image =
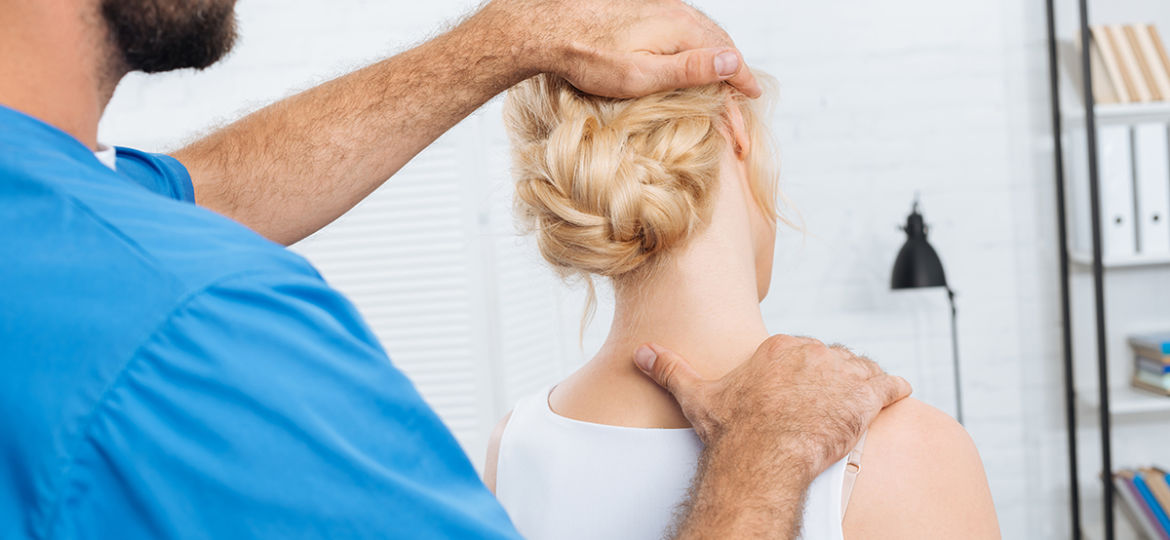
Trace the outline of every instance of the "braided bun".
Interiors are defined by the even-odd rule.
[[[541,253],[562,275],[586,274],[615,278],[652,267],[665,253],[684,245],[709,217],[722,154],[727,143],[723,135],[728,95],[740,95],[725,83],[666,92],[631,100],[610,99],[584,94],[559,77],[545,74],[526,80],[508,92],[504,114],[513,149],[517,215],[529,230],[536,232]],[[774,215],[774,188],[755,194],[765,212]],[[756,123],[749,107],[744,108],[745,121]]]

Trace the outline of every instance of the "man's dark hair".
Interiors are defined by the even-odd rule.
[[[114,45],[126,67],[131,71],[154,73],[184,68],[206,68],[220,59],[231,49],[236,37],[235,0],[102,0],[101,9]]]

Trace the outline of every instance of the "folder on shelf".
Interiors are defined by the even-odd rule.
[[[1100,50],[1105,76],[1111,81],[1116,93],[1117,103],[1129,103],[1135,100],[1122,72],[1121,62],[1109,32],[1104,25],[1095,25],[1091,27],[1092,42],[1096,44]]]
[[[1108,105],[1121,103],[1118,89],[1105,62],[1100,42],[1101,37],[1090,32],[1090,67],[1092,79],[1092,89],[1095,103]],[[1070,73],[1080,74],[1080,49],[1081,41],[1079,37],[1071,43],[1064,55],[1068,60]],[[1074,75],[1074,82],[1077,89],[1082,90],[1082,79]]]
[[[1170,100],[1170,67],[1163,56],[1165,50],[1160,50],[1156,30],[1153,25],[1145,24],[1139,24],[1130,26],[1135,44],[1153,88],[1163,101]]]
[[[1144,29],[1143,25],[1126,25],[1122,29],[1126,49],[1129,55],[1133,57],[1136,70],[1135,77],[1139,80],[1139,84],[1149,95],[1151,101],[1163,101],[1167,97],[1159,91],[1153,64],[1148,62],[1139,35],[1139,29]]]
[[[1137,238],[1137,252],[1143,254],[1170,254],[1170,145],[1166,123],[1146,123],[1134,126],[1133,148]]]
[[[1105,26],[1106,31],[1119,63],[1121,76],[1129,92],[1133,102],[1146,103],[1153,101],[1153,96],[1150,92],[1137,57],[1131,47],[1124,26],[1119,24]]]
[[[1104,126],[1098,129],[1099,188],[1103,259],[1133,256],[1136,252],[1136,232],[1134,220],[1134,184],[1131,139],[1131,129],[1127,126]]]
[[[1130,471],[1135,487],[1152,514],[1164,537],[1170,539],[1170,517],[1168,517],[1164,509],[1155,497],[1146,482],[1142,474],[1136,471]]]
[[[1166,515],[1170,515],[1170,475],[1166,475],[1166,471],[1157,465],[1153,465],[1143,469],[1141,474],[1145,476],[1145,483],[1149,484],[1154,492],[1154,497],[1158,499],[1158,502],[1166,512]]]
[[[1150,488],[1152,493],[1168,516],[1170,516],[1170,483],[1167,482],[1167,475],[1164,471],[1156,467],[1147,467],[1140,470],[1142,476]]]
[[[1170,533],[1161,529],[1152,510],[1145,501],[1135,485],[1133,472],[1124,470],[1112,475],[1116,491],[1122,502],[1122,508],[1127,509],[1126,513],[1137,529],[1151,539],[1170,539]]]
[[[1167,51],[1157,29],[1154,25],[1146,25],[1146,29],[1151,41],[1151,43],[1154,48],[1155,54],[1152,60],[1158,60],[1163,71],[1170,75],[1170,55]]]

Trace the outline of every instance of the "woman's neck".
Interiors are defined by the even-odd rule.
[[[748,359],[769,335],[761,315],[755,262],[749,234],[734,220],[713,219],[706,228],[651,276],[636,283],[616,283],[616,314],[607,340],[594,358],[560,385],[549,399],[553,409],[562,415],[590,422],[637,427],[685,427],[689,425],[671,396],[638,370],[632,360],[633,353],[642,343],[653,342],[679,353],[705,378],[718,378]]]
[[[617,286],[615,315],[608,338],[597,357],[601,360],[626,362],[640,343],[654,342],[681,354],[702,375],[709,378],[718,378],[748,358],[768,335],[760,309],[753,261],[737,253],[737,246],[715,240],[715,235],[704,235],[657,275],[637,285]]]

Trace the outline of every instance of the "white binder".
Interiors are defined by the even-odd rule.
[[[1131,131],[1130,126],[1103,126],[1098,129],[1099,184],[1103,262],[1112,259],[1132,257],[1136,252],[1135,204],[1134,193],[1134,172],[1132,156]]]
[[[1167,124],[1153,123],[1134,125],[1134,162],[1137,236],[1137,252],[1143,255],[1170,254],[1170,144]]]

